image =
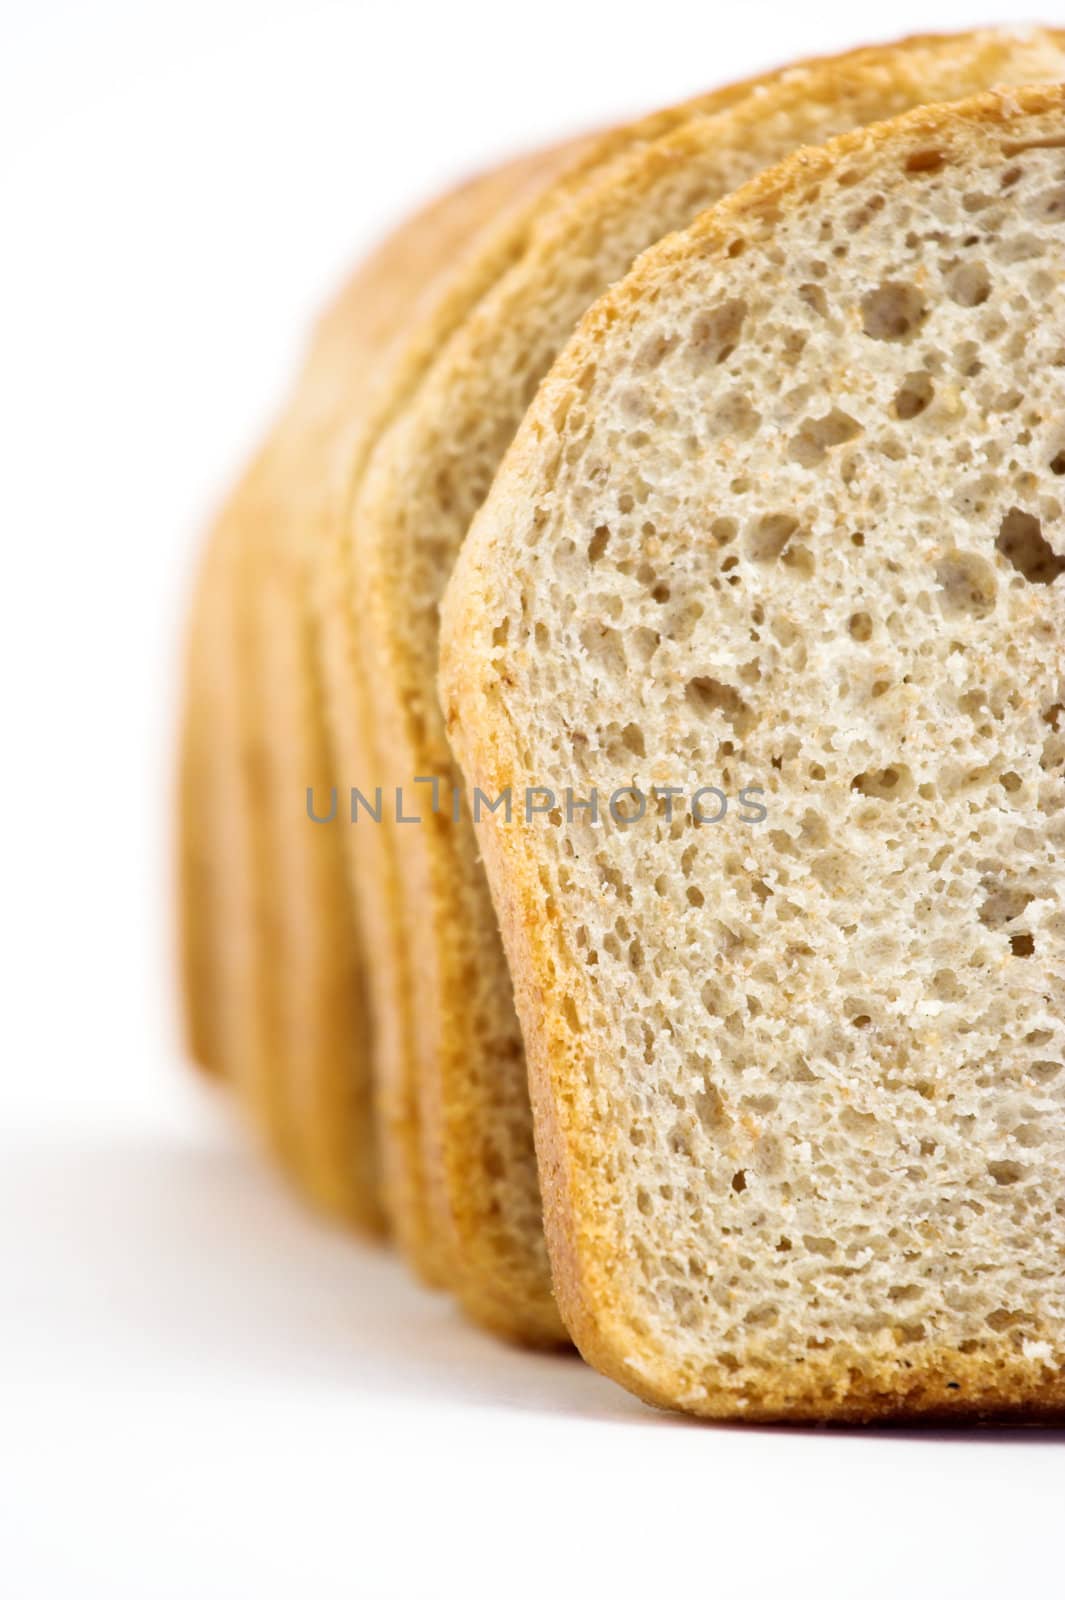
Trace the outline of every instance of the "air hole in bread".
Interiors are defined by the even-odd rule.
[[[1034,898],[1032,894],[1013,885],[987,885],[988,891],[978,913],[981,924],[991,929],[998,929],[1023,914]]]
[[[745,701],[733,687],[709,676],[700,676],[689,680],[685,696],[688,705],[702,718],[709,721],[719,714],[728,722],[736,733],[742,736],[750,724],[750,711]]]
[[[644,735],[639,726],[634,723],[630,723],[622,730],[621,741],[629,752],[641,758],[646,755]]]
[[[782,564],[794,573],[804,579],[813,577],[816,567],[815,559],[811,551],[805,545],[795,542],[786,549],[782,558]]]
[[[965,989],[959,982],[955,973],[950,969],[945,969],[936,970],[932,982],[932,990],[937,999],[945,1001],[951,1001],[964,998]]]
[[[761,1328],[774,1326],[779,1319],[779,1310],[771,1304],[766,1304],[754,1308],[745,1314],[744,1321],[746,1325]]]
[[[936,563],[936,576],[941,590],[940,601],[944,614],[949,617],[970,616],[976,618],[987,617],[994,610],[997,596],[997,581],[990,563],[975,553],[954,549]]]
[[[986,266],[980,262],[967,262],[957,267],[950,276],[947,287],[951,299],[957,304],[966,308],[978,307],[988,300],[991,292],[991,280]]]
[[[895,416],[902,421],[912,420],[926,410],[933,397],[934,391],[934,384],[928,373],[922,370],[908,374],[896,394],[892,408]]]
[[[1012,1160],[996,1160],[988,1163],[988,1171],[996,1185],[1010,1185],[1018,1182],[1023,1178],[1025,1170],[1021,1164]]]
[[[912,777],[907,766],[896,764],[880,769],[874,769],[858,774],[851,782],[852,789],[868,797],[884,800],[897,800],[912,792],[913,786]]]
[[[1065,569],[1065,557],[1058,556],[1043,535],[1039,518],[1014,506],[1006,514],[1002,521],[995,547],[1028,582],[1047,584],[1054,581]]]
[[[652,370],[658,367],[674,347],[677,341],[675,335],[660,333],[651,336],[645,343],[636,357],[634,364],[636,370]]]
[[[863,295],[861,306],[864,332],[871,338],[878,340],[897,341],[909,338],[919,327],[925,316],[926,304],[924,295],[915,285],[903,282],[887,281]]]
[[[909,173],[916,174],[924,174],[938,171],[944,165],[946,158],[941,150],[933,148],[913,151],[907,158],[904,164],[904,170]]]
[[[701,313],[694,319],[689,337],[689,348],[698,361],[715,364],[725,361],[733,352],[739,339],[748,307],[742,299],[729,299],[712,310]]]
[[[610,529],[604,525],[599,525],[595,530],[588,546],[588,561],[593,564],[599,561],[605,552],[610,535]]]
[[[857,232],[868,224],[883,208],[886,202],[883,194],[874,194],[860,206],[855,208],[847,217],[846,224],[850,231]]]
[[[727,396],[714,410],[711,417],[711,423],[717,433],[734,435],[740,438],[750,438],[758,429],[762,420],[761,415],[753,406],[745,393],[737,389]]]
[[[746,553],[754,562],[768,563],[778,558],[799,526],[798,519],[788,514],[780,513],[771,513],[762,516],[747,532],[745,541]]]
[[[806,306],[820,316],[827,315],[827,301],[824,290],[817,284],[811,282],[800,285],[798,291],[799,297]]]
[[[1013,239],[999,241],[994,251],[997,258],[1007,263],[1035,260],[1046,252],[1046,242],[1031,234],[1022,234]],[[1033,288],[1045,293],[1049,291],[1051,284],[1043,273],[1033,277]]]
[[[788,452],[790,458],[805,467],[813,467],[822,463],[828,451],[854,439],[862,432],[861,425],[852,417],[838,408],[834,408],[823,417],[806,419],[791,442]]]

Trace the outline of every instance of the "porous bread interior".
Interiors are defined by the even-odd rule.
[[[380,692],[375,715],[386,783],[408,782],[413,772],[458,781],[434,693],[440,596],[464,534],[540,379],[592,297],[623,273],[639,251],[794,147],[926,100],[961,95],[1000,79],[1016,82],[1063,74],[1065,57],[1057,37],[1037,30],[1020,36],[989,30],[948,40],[926,39],[793,68],[717,113],[675,120],[656,140],[619,153],[539,215],[529,247],[444,348],[417,395],[376,449],[360,494],[356,537],[366,584],[363,649],[376,663]],[[398,855],[414,966],[421,976],[415,1009],[426,1161],[474,1290],[513,1306],[512,1318],[531,1326],[537,1306],[551,1306],[524,1060],[511,987],[471,823],[451,820],[445,799],[443,813],[406,832]]]
[[[1065,124],[1060,91],[1023,91],[911,117],[796,158],[654,252],[594,310],[542,391],[471,535],[446,610],[444,686],[469,781],[575,790],[717,785],[733,799],[721,824],[701,827],[661,799],[629,827],[558,814],[539,828],[482,825],[530,1048],[557,1291],[575,1337],[593,1362],[651,1399],[714,1415],[840,1415],[1065,1405],[1065,1018],[1062,1011],[1065,548]],[[767,820],[744,824],[734,801],[741,785],[761,785]]]

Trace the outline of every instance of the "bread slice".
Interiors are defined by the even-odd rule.
[[[709,1416],[806,1419],[986,1413],[1035,1417],[1065,1411],[1065,795],[1061,722],[1065,672],[1065,90],[1012,89],[922,110],[795,155],[650,252],[588,315],[537,397],[464,549],[445,607],[442,683],[454,742],[469,780],[491,792],[545,784],[559,796],[557,825],[485,820],[479,834],[501,917],[527,1043],[552,1266],[565,1319],[588,1360],[648,1400]],[[600,826],[563,799],[601,793]]]
[[[180,908],[187,1036],[194,1056],[229,1076],[265,1139],[316,1202],[375,1233],[384,1226],[376,1147],[371,1048],[362,961],[347,882],[341,832],[310,825],[303,797],[310,787],[319,807],[331,776],[307,591],[308,554],[342,514],[347,470],[360,422],[372,409],[378,366],[426,284],[498,199],[500,179],[493,174],[435,201],[393,233],[355,274],[322,318],[286,409],[228,503],[208,544],[191,617],[181,755]]]
[[[188,1044],[200,1063],[230,1076],[268,1143],[318,1201],[375,1231],[381,1226],[364,975],[335,829],[324,835],[309,827],[298,795],[329,796],[335,771],[321,713],[318,665],[339,642],[338,746],[342,751],[357,713],[351,672],[351,593],[344,587],[342,629],[329,626],[338,609],[326,583],[323,638],[306,590],[312,555],[342,517],[349,482],[376,433],[398,409],[435,349],[519,245],[530,201],[564,170],[580,172],[581,141],[512,163],[449,194],[400,228],[354,277],[320,324],[308,361],[285,412],[227,506],[209,543],[192,610],[179,764],[179,935]],[[420,1216],[417,1136],[405,1080],[387,1065],[404,1053],[388,1044],[405,1007],[379,1004],[380,1120],[400,1232],[429,1279],[440,1276],[429,1260],[439,1247]],[[673,109],[647,120],[648,132],[673,125]],[[383,924],[370,895],[371,942]],[[370,972],[389,977],[387,964],[375,962]]]
[[[433,689],[437,647],[437,603],[463,535],[541,376],[593,296],[624,272],[637,252],[794,147],[929,99],[958,96],[995,82],[1065,75],[1065,55],[1057,35],[983,32],[946,39],[927,39],[793,68],[721,103],[703,101],[643,138],[633,131],[627,149],[616,139],[607,158],[540,211],[527,248],[440,353],[424,383],[374,453],[356,504],[353,539],[363,580],[362,647],[377,683],[376,728],[386,785],[434,774],[440,781],[441,811],[399,831],[397,856],[413,967],[419,975],[415,1010],[418,1074],[434,1206],[461,1266],[460,1294],[480,1317],[522,1338],[547,1338],[557,1326],[541,1223],[525,1069],[508,976],[469,818],[452,821],[450,799],[455,775]]]
[[[347,829],[338,809],[332,825],[314,824],[311,816],[329,816],[334,770],[327,728],[311,587],[315,556],[344,516],[350,480],[382,408],[381,394],[398,337],[403,345],[411,309],[427,296],[439,304],[459,256],[485,222],[540,166],[537,156],[472,181],[433,203],[399,228],[366,262],[323,321],[282,431],[287,499],[269,542],[263,544],[256,584],[254,637],[249,678],[257,720],[268,732],[268,761],[259,776],[262,817],[259,877],[271,887],[272,910],[259,951],[259,992],[279,986],[282,1024],[274,1088],[284,1120],[292,1127],[306,1182],[326,1205],[371,1225],[391,1211],[386,1151],[379,1151],[377,1100],[387,1106],[387,1086],[376,1083],[364,957],[347,876]],[[368,1215],[364,1201],[371,1195],[378,1214]]]
[[[419,284],[407,273],[391,273],[396,311],[393,335],[359,371],[371,380],[357,407],[335,408],[330,421],[335,463],[331,515],[318,526],[294,530],[298,557],[304,674],[321,682],[329,741],[317,747],[315,793],[336,796],[335,827],[313,829],[341,841],[345,871],[332,867],[332,888],[347,892],[363,934],[372,1015],[375,1117],[386,1208],[395,1238],[418,1275],[430,1285],[445,1282],[444,1242],[430,1226],[424,1210],[417,1125],[406,1068],[406,966],[384,954],[402,949],[378,827],[350,823],[350,789],[368,789],[369,763],[363,758],[365,709],[375,690],[359,676],[356,646],[360,612],[358,572],[352,572],[343,532],[351,496],[371,446],[408,397],[438,347],[515,250],[531,200],[574,159],[579,143],[520,158],[463,186],[436,208],[431,232],[413,241],[422,270]],[[289,781],[276,784],[277,826],[288,830],[292,845],[306,838],[306,818],[293,822],[289,809],[299,775],[290,763]],[[311,933],[318,915],[313,903],[300,910],[301,872],[296,867],[289,876],[286,915],[301,918]],[[281,693],[290,669],[276,656],[277,690]]]
[[[221,511],[200,558],[191,602],[184,656],[181,712],[177,767],[176,889],[177,935],[185,1045],[190,1058],[211,1075],[225,1073],[226,993],[221,971],[222,955],[218,936],[223,913],[225,865],[217,829],[224,813],[220,792],[226,766],[232,763],[237,734],[227,720],[233,702],[226,692],[230,675],[226,667],[233,651],[232,562],[240,534],[241,508],[254,500],[262,462],[253,460]]]
[[[517,1021],[509,1004],[509,1068],[500,1079],[507,1093],[521,1084],[520,1149],[516,1155],[534,1202],[524,1222],[536,1256],[533,1298],[502,1292],[489,1274],[468,1271],[462,1253],[472,1244],[499,1263],[500,1250],[514,1258],[513,1206],[501,1220],[482,1208],[472,1227],[455,1227],[424,1160],[425,1108],[419,1088],[418,1056],[427,1048],[420,1029],[423,968],[411,955],[423,913],[421,901],[400,894],[400,857],[392,829],[368,822],[357,801],[364,826],[351,829],[351,877],[366,939],[375,946],[371,970],[377,1028],[376,1057],[386,1184],[397,1237],[410,1263],[426,1282],[453,1288],[473,1318],[505,1335],[547,1345],[568,1342],[550,1291]],[[534,180],[456,262],[456,270],[413,312],[408,345],[399,344],[379,389],[378,425],[363,428],[361,438],[371,443],[411,403],[428,364],[490,288],[524,256],[542,211],[564,208],[621,152],[658,138],[708,107],[723,107],[742,99],[751,85],[738,83],[687,104],[656,112],[635,124],[552,152],[553,171],[542,165]],[[318,607],[324,677],[328,686],[339,792],[346,797],[356,789],[391,820],[397,790],[410,795],[414,780],[430,781],[431,774],[395,770],[387,760],[392,704],[385,693],[382,658],[367,646],[367,590],[361,525],[368,518],[357,486],[351,520],[324,547],[319,560]],[[474,1161],[479,1171],[497,1159],[474,1132]],[[519,1237],[516,1266],[523,1273],[525,1241]]]

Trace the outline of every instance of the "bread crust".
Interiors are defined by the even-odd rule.
[[[677,1365],[669,1349],[641,1340],[616,1292],[610,1266],[628,1248],[594,1148],[574,1110],[576,1087],[594,1066],[563,1014],[559,972],[563,957],[554,920],[545,916],[534,847],[527,830],[486,824],[480,838],[512,971],[527,1048],[548,1239],[556,1292],[574,1341],[592,1365],[653,1404],[711,1417],[794,1422],[991,1418],[1048,1421],[1065,1415],[1065,1364],[1026,1358],[1006,1347],[991,1356],[932,1346],[885,1363],[864,1352],[810,1350],[791,1369],[756,1368],[739,1391]],[[521,780],[520,734],[508,715],[492,665],[493,570],[508,561],[507,540],[526,508],[551,491],[563,418],[581,393],[581,379],[607,339],[648,300],[669,293],[671,277],[692,259],[716,263],[725,283],[730,256],[765,245],[778,219],[806,205],[841,163],[890,176],[903,159],[933,148],[946,157],[1003,135],[1065,142],[1065,89],[1051,86],[986,93],[958,104],[927,107],[838,138],[822,149],[802,149],[705,213],[688,229],[645,254],[627,278],[594,306],[542,386],[463,550],[444,607],[441,683],[450,736],[468,782],[493,789]]]
[[[176,822],[175,857],[177,931],[180,995],[185,1047],[190,1058],[206,1073],[219,1077],[224,1071],[219,1021],[220,996],[216,932],[219,865],[213,843],[218,769],[226,746],[217,708],[218,664],[224,632],[219,615],[225,556],[232,510],[222,510],[201,555],[191,598],[183,664],[182,691],[176,774]],[[244,481],[232,498],[239,503]]]

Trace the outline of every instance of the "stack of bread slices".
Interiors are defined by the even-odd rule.
[[[925,37],[787,68],[487,173],[431,205],[383,242],[320,320],[291,398],[210,532],[190,620],[180,764],[181,947],[190,1053],[233,1088],[263,1139],[307,1197],[364,1233],[389,1235],[424,1283],[449,1291],[482,1326],[529,1346],[575,1344],[592,1364],[648,1400],[708,1416],[767,1420],[1065,1413],[1065,78],[1065,34],[1033,29]]]

